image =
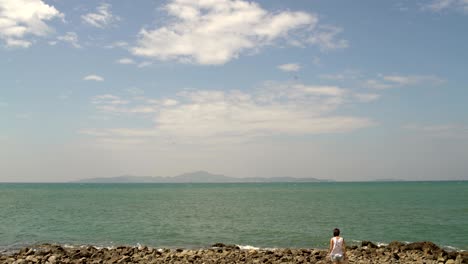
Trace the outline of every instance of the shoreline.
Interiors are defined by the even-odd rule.
[[[16,252],[9,254],[0,253],[0,263],[18,264],[23,263],[48,263],[52,264],[59,263],[272,263],[330,263],[326,249],[308,248],[278,248],[274,249],[244,248],[234,245],[229,245],[217,243],[210,247],[197,249],[175,248],[168,248],[162,249],[143,246],[119,246],[112,248],[101,248],[93,246],[71,246],[52,244],[43,244],[23,248]],[[361,245],[347,246],[348,263],[360,263],[364,264],[371,263],[436,263],[457,264],[468,263],[468,251],[448,251],[431,242],[416,242],[407,244],[395,241],[387,245],[377,245],[369,241],[363,241]]]

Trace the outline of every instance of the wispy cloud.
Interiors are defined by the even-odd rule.
[[[81,46],[78,42],[78,35],[74,32],[67,32],[65,35],[57,37],[58,40],[61,41],[71,44],[73,47],[77,48],[81,48]],[[51,42],[50,44],[52,44]]]
[[[104,81],[104,78],[98,75],[92,74],[86,76],[85,77],[84,75],[83,80],[88,81],[97,81],[99,82]]]
[[[287,63],[289,64],[284,64],[277,66],[277,68],[283,71],[288,72],[296,72],[300,70],[301,68],[300,64],[294,63]]]
[[[72,91],[70,90],[62,92],[59,96],[58,94],[58,98],[61,100],[68,100],[72,94]]]
[[[32,36],[44,37],[54,30],[45,23],[48,21],[57,18],[62,18],[65,16],[53,6],[47,4],[40,0],[0,0],[0,39],[3,40],[7,47],[16,47],[27,48],[34,42],[27,37]]]
[[[122,58],[116,61],[119,64],[136,64],[136,63],[133,59],[127,58]]]
[[[319,77],[323,79],[332,80],[344,80],[346,78],[344,74],[321,74]]]
[[[379,79],[370,79],[365,81],[365,85],[370,88],[382,90],[383,89],[388,89],[392,88],[409,86],[426,85],[440,85],[446,81],[436,76],[430,75],[379,75]]]
[[[110,44],[105,46],[105,48],[111,49],[118,48],[126,48],[130,45],[127,42],[123,41],[117,41],[115,42],[114,42]]]
[[[142,56],[162,60],[176,60],[182,62],[188,62],[200,64],[223,64],[238,57],[243,53],[251,51],[257,51],[265,45],[273,45],[281,42],[294,45],[316,44],[327,49],[331,49],[346,46],[344,41],[334,42],[335,35],[342,29],[329,27],[310,38],[303,36],[312,34],[318,22],[318,16],[314,14],[288,11],[270,12],[262,8],[258,3],[239,0],[235,1],[224,0],[212,1],[196,1],[172,0],[163,8],[172,18],[171,22],[155,29],[141,29],[138,42],[131,50],[134,55]]]
[[[384,77],[383,75],[383,80],[388,81],[386,82],[394,83],[398,85],[407,86],[411,85],[428,84],[439,85],[445,81],[439,77],[433,76],[411,75],[407,76],[397,75],[385,75]]]
[[[397,87],[398,86],[394,83],[388,83],[381,80],[371,79],[365,81],[365,86],[374,89],[381,90],[393,88]]]
[[[466,0],[434,0],[428,4],[422,6],[423,10],[429,10],[433,12],[438,12],[446,10],[453,10],[460,11],[466,14],[468,14],[468,1]]]
[[[145,68],[150,66],[154,64],[153,63],[149,61],[144,61],[140,63],[136,66],[139,68]]]
[[[464,139],[468,139],[468,125],[460,124],[429,124],[431,125],[425,124],[409,124],[403,127],[406,129],[415,132],[421,135],[442,138]]]
[[[113,15],[110,9],[111,9],[111,5],[107,3],[103,3],[96,8],[96,12],[83,15],[81,17],[84,23],[85,23],[98,28],[105,28],[120,20],[120,17]]]
[[[309,43],[318,45],[322,51],[327,51],[347,48],[349,45],[347,40],[341,39],[337,39],[337,35],[341,33],[343,29],[339,27],[328,25],[320,26],[318,30],[312,34],[312,35],[308,40]]]
[[[347,81],[353,80],[357,80],[362,78],[362,74],[359,70],[353,69],[347,69],[340,72],[328,74],[321,74],[320,73],[319,78],[327,80],[342,81],[346,80]]]
[[[135,102],[130,99],[123,99],[119,96],[114,95],[110,94],[105,94],[103,95],[99,95],[92,97],[92,102],[96,107],[96,109],[100,111],[105,113],[118,114],[142,114],[155,113],[159,110],[161,105],[164,106],[165,100],[156,100],[148,99],[142,96],[134,97]],[[128,91],[133,95],[136,94],[132,91]]]
[[[117,115],[144,115],[153,121],[154,125],[152,129],[129,128],[113,129],[84,129],[81,133],[94,136],[110,138],[117,137],[169,137],[188,142],[204,141],[213,139],[219,141],[242,141],[258,137],[278,135],[299,135],[348,132],[373,125],[373,121],[367,118],[333,114],[343,105],[350,102],[367,102],[377,98],[373,95],[356,95],[345,89],[335,86],[319,86],[299,84],[282,84],[268,83],[262,88],[251,92],[214,90],[184,90],[172,98],[152,99],[143,97],[124,99],[119,96],[108,94],[93,97],[92,102],[99,112]]]
[[[370,102],[378,100],[380,97],[380,95],[379,94],[371,93],[356,93],[355,95],[354,93],[354,98],[361,102]]]

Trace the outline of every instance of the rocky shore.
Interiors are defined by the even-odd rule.
[[[129,247],[123,246],[110,249],[104,248],[99,249],[92,246],[87,246],[72,248],[57,245],[45,244],[23,249],[16,253],[7,255],[0,255],[0,263],[18,264],[35,263],[46,263],[50,264],[63,263],[194,263],[271,263],[331,263],[327,257],[327,251],[322,249],[280,249],[270,250],[264,249],[254,250],[241,249],[237,246],[218,243],[209,248],[201,249],[157,249],[145,247]],[[393,242],[386,246],[379,247],[371,242],[364,241],[360,246],[348,247],[348,263],[398,263],[455,264],[468,263],[468,252],[445,251],[433,243],[429,242],[420,242],[405,244],[398,242]]]

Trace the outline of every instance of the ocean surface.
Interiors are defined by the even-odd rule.
[[[38,243],[57,243],[69,245],[94,245],[98,246],[141,245],[172,248],[195,248],[208,247],[217,242],[264,248],[292,247],[297,248],[326,248],[333,228],[339,227],[348,244],[369,240],[378,243],[388,243],[395,240],[408,242],[431,241],[441,246],[459,250],[468,250],[468,182],[392,182],[324,183],[196,184],[0,184],[0,252],[15,250],[21,247]]]

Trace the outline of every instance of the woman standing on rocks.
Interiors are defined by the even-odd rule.
[[[340,236],[340,230],[336,227],[333,232],[334,237],[331,238],[330,241],[329,255],[331,259],[331,260],[334,264],[343,263],[346,257],[346,248],[344,239]]]

